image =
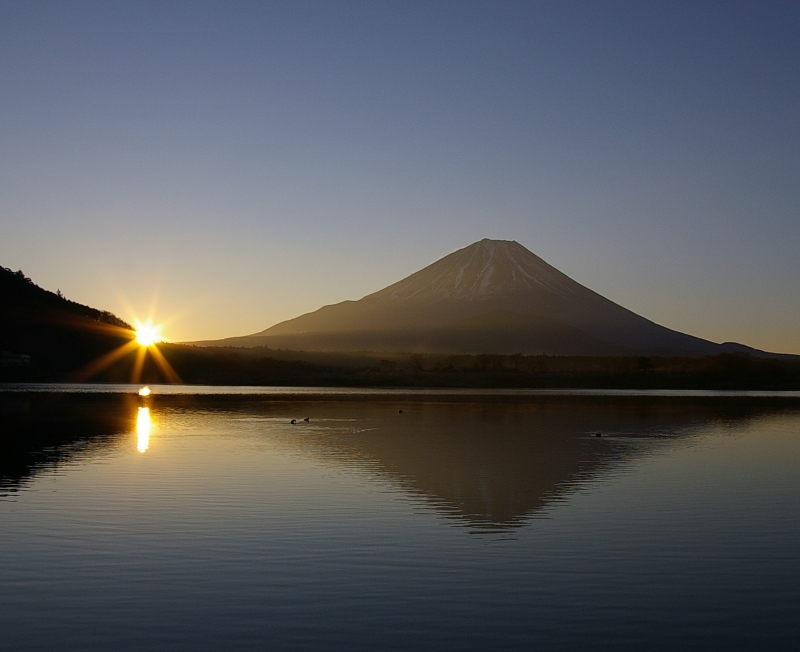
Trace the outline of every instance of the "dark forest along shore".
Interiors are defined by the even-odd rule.
[[[798,644],[800,562],[794,544],[800,537],[800,407],[793,396],[694,394],[494,395],[390,393],[359,401],[353,393],[307,397],[276,394],[162,394],[0,391],[4,455],[0,464],[0,630],[7,649],[247,649],[267,645],[282,649],[564,649],[670,649],[720,644],[728,649],[786,649]]]

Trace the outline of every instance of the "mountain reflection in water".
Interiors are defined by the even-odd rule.
[[[350,468],[368,471],[370,475],[388,479],[411,495],[421,497],[445,516],[460,519],[477,528],[504,529],[522,524],[602,473],[678,439],[690,437],[703,425],[716,420],[747,419],[754,414],[716,408],[641,403],[604,405],[576,402],[551,404],[546,402],[526,405],[462,404],[404,404],[402,414],[386,405],[357,409],[353,406],[331,406],[327,411],[331,418],[356,418],[350,429],[320,429],[301,440],[305,450]]]
[[[0,444],[2,451],[0,458],[0,491],[15,491],[28,485],[38,474],[78,458],[86,458],[101,454],[128,433],[135,422],[136,404],[132,397],[121,395],[0,393],[0,419],[3,435]]]
[[[158,414],[161,432],[168,433],[171,427],[220,430],[227,436],[267,437],[274,446],[394,484],[407,495],[422,499],[440,514],[479,529],[507,529],[523,523],[609,470],[675,441],[690,437],[710,422],[748,420],[769,408],[750,408],[734,403],[675,401],[658,398],[595,401],[580,397],[560,401],[542,397],[512,404],[383,400],[361,401],[271,401],[264,398],[159,396],[143,407],[141,398],[117,395],[60,395],[0,395],[2,418],[10,435],[4,438],[0,477],[0,490],[15,492],[26,487],[39,473],[73,460],[101,455],[132,435],[138,452],[148,451],[152,418]]]

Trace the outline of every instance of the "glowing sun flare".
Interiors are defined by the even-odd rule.
[[[148,347],[160,341],[161,339],[158,327],[149,323],[140,325],[137,327],[135,339],[139,346]]]

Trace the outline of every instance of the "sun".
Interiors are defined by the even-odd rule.
[[[153,324],[152,319],[142,323],[137,319],[132,320],[133,329],[118,327],[109,327],[116,337],[125,338],[125,343],[99,357],[75,372],[73,378],[79,382],[87,380],[119,361],[133,354],[133,363],[130,376],[130,383],[141,384],[147,358],[150,357],[167,381],[178,385],[182,381],[165,356],[159,349],[159,345],[165,341],[161,332],[162,324]],[[142,396],[147,396],[143,391]]]
[[[139,324],[136,330],[135,339],[138,344],[143,347],[149,347],[160,341],[161,341],[160,328],[151,324],[149,321],[145,324]]]

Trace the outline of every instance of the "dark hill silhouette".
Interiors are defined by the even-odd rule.
[[[42,313],[48,310],[55,310],[90,319],[95,322],[132,330],[132,326],[108,311],[102,311],[67,299],[59,293],[54,293],[38,286],[20,270],[15,272],[0,266],[0,297],[9,316],[13,310],[27,313],[34,311]]]
[[[131,326],[111,313],[80,304],[37,286],[20,271],[14,272],[0,266],[0,347],[6,359],[20,359],[19,356],[29,356],[32,363],[40,370],[63,371],[72,370],[130,340],[134,331]],[[12,354],[17,358],[9,358],[8,354]]]
[[[758,355],[764,353],[738,344],[721,345],[663,327],[607,299],[568,277],[516,242],[484,239],[449,255],[398,282],[357,301],[346,301],[285,321],[254,335],[203,342],[196,345],[259,346],[296,350],[339,351],[406,351],[410,352],[575,355],[711,355],[733,351]]]
[[[245,359],[216,349],[187,347],[173,344],[159,344],[158,350],[175,374],[165,372],[164,367],[155,362],[153,354],[148,352],[142,360],[137,346],[131,346],[134,332],[131,326],[111,313],[80,304],[37,286],[20,271],[15,272],[0,266],[0,381],[26,382],[93,381],[109,382],[173,382],[178,379],[188,382],[227,384],[290,383],[321,371],[312,365],[300,362],[271,359],[261,355]]]

